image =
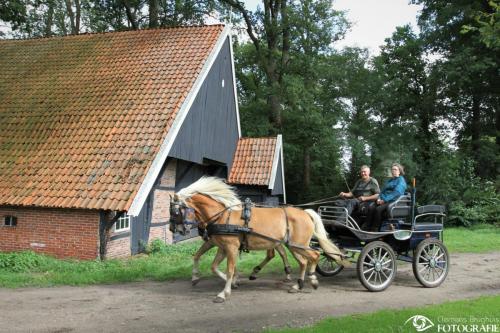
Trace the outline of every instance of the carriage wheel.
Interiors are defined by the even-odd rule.
[[[336,275],[342,271],[344,267],[344,266],[340,265],[334,260],[328,256],[326,254],[322,253],[319,260],[318,264],[316,267],[316,272],[317,272],[321,275],[326,277],[330,277]]]
[[[358,259],[357,266],[358,277],[361,283],[370,291],[381,291],[386,289],[393,281],[396,275],[397,268],[396,261],[396,257],[392,248],[388,244],[381,241],[374,241],[364,247]]]
[[[447,249],[441,241],[437,239],[425,239],[418,245],[414,253],[413,264],[413,271],[416,278],[424,287],[431,288],[439,286],[446,278],[449,270],[449,254]]]

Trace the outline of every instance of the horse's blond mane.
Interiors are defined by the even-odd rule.
[[[213,177],[208,177],[204,176],[194,183],[180,190],[177,195],[183,202],[197,193],[206,195],[219,202],[226,207],[230,207],[235,210],[241,209],[241,202],[238,198],[232,186],[225,183],[219,178]]]

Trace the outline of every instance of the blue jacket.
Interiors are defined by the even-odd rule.
[[[378,198],[387,203],[392,202],[399,198],[399,197],[403,195],[407,187],[406,183],[403,176],[401,176],[392,178],[385,183]]]

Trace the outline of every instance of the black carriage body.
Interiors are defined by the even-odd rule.
[[[388,258],[392,258],[412,263],[415,276],[422,285],[428,287],[438,286],[446,277],[449,268],[448,261],[448,253],[443,243],[443,229],[445,210],[443,206],[431,205],[416,207],[415,198],[415,189],[413,193],[402,196],[388,208],[388,215],[383,222],[378,232],[370,232],[361,230],[358,223],[363,217],[354,218],[348,215],[347,210],[343,207],[321,206],[318,210],[331,239],[335,243],[344,251],[352,254],[351,259],[355,258],[355,253],[360,253],[357,262],[359,279],[366,288],[372,291],[381,291],[388,287],[394,278],[396,271],[396,265],[387,277],[388,283],[377,286],[370,285],[368,276],[363,276],[364,268],[369,267],[370,262],[360,262],[366,259],[367,252],[369,258],[378,253],[380,258],[384,252],[382,260],[375,265],[371,268],[366,269],[366,273],[376,268]],[[442,270],[443,274],[432,273],[439,278],[431,278],[422,275],[429,266],[433,270]],[[341,271],[335,267],[330,272],[320,267],[317,272],[325,276],[332,276]],[[431,255],[426,254],[431,250],[437,252]]]

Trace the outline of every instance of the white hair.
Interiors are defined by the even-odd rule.
[[[227,184],[220,178],[204,176],[194,183],[176,193],[180,200],[184,201],[196,194],[201,194],[206,195],[218,202],[222,204],[227,208],[231,207],[233,210],[241,210],[241,202],[237,196],[233,187]]]

